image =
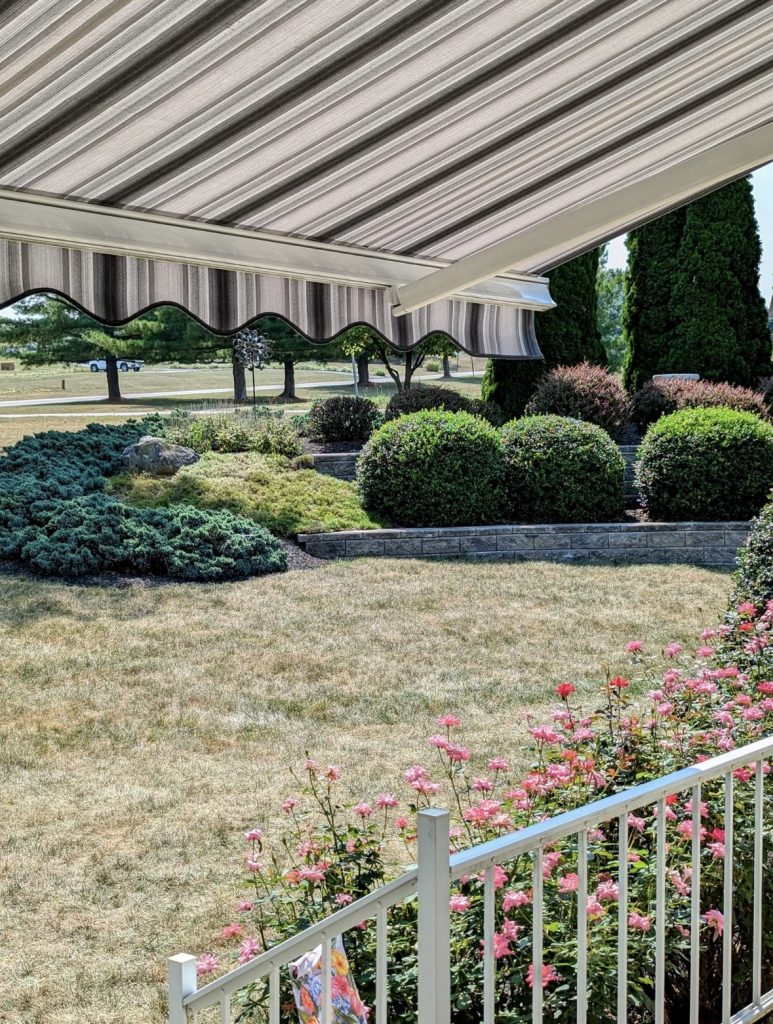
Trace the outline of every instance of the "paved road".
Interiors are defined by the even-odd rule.
[[[104,396],[87,395],[50,398],[5,400],[0,401],[0,408],[7,408],[92,403],[105,403],[109,400]],[[149,399],[212,395],[217,394],[233,394],[233,387],[227,388],[214,388],[125,394],[124,398],[139,402]],[[318,382],[302,382],[296,384],[296,390],[307,389],[353,386],[352,377],[330,379]],[[414,380],[441,380],[443,375],[437,374],[414,375]],[[256,392],[276,391],[280,385],[275,383],[270,385],[260,385],[255,388]],[[452,372],[452,376],[461,378],[482,376],[482,370],[469,373],[460,373]],[[384,383],[390,383],[389,378],[382,378]],[[248,394],[252,389],[248,387]]]

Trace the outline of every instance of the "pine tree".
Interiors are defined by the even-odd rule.
[[[505,360],[489,360],[482,384],[482,397],[499,405],[508,417],[520,416],[532,395],[535,385],[547,370],[559,365],[573,365],[585,361],[606,366],[606,355],[597,323],[596,279],[599,266],[600,250],[595,248],[548,273],[551,294],[557,305],[555,309],[535,315],[536,334],[544,359],[539,361]]]
[[[705,378],[749,386],[755,386],[763,376],[771,374],[771,342],[766,308],[758,286],[761,247],[750,181],[745,177],[693,202],[687,209],[671,303],[672,314],[675,321],[674,339],[663,369],[667,372],[698,372]]]
[[[625,302],[623,312],[623,328],[626,351],[623,367],[624,382],[629,391],[637,391],[654,373],[663,372],[674,344],[675,326],[671,302],[673,285],[679,263],[679,253],[685,222],[685,208],[681,208],[630,232],[626,240],[629,257]]]

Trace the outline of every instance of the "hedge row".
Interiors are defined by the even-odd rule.
[[[601,427],[575,419],[550,415],[524,417],[497,430],[480,418],[464,413],[425,411],[391,420],[374,433],[358,461],[359,490],[366,509],[398,525],[420,527],[474,525],[508,521],[553,523],[615,521],[623,516],[624,461],[617,445]],[[710,409],[687,409],[663,418],[650,428],[640,451],[637,479],[645,508],[653,520],[732,520],[749,518],[760,511],[773,481],[773,427],[751,413]]]
[[[511,520],[539,522],[600,521],[622,517],[624,461],[616,445],[601,428],[580,421],[551,416],[522,418],[499,431],[480,418],[468,414],[425,411],[389,421],[374,434],[358,460],[358,482],[364,507],[397,525],[422,527],[484,524]]]
[[[121,469],[120,456],[126,446],[159,427],[156,417],[112,426],[93,424],[78,432],[48,432],[25,438],[10,448],[0,462],[0,557],[15,560],[38,572],[74,578],[106,571],[168,576],[188,580],[218,580],[242,577],[286,569],[287,558],[281,544],[259,525],[225,511],[204,511],[185,506],[154,510],[132,508],[103,493],[106,478]]]

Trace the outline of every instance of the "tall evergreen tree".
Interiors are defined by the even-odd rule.
[[[599,266],[600,250],[594,249],[549,272],[551,295],[557,304],[555,309],[535,315],[536,334],[544,359],[539,361],[505,360],[489,360],[482,384],[482,398],[499,404],[508,417],[521,416],[537,382],[547,370],[559,365],[572,365],[585,361],[606,366],[606,355],[597,322],[596,280]]]
[[[685,222],[685,208],[681,208],[630,232],[626,240],[629,258],[625,301],[623,311],[623,328],[626,351],[623,366],[624,383],[630,391],[636,391],[656,372],[665,372],[665,366],[674,343],[675,325],[671,302],[673,285],[679,263],[679,254]]]
[[[770,373],[771,342],[764,302],[759,292],[758,281],[761,250],[750,181],[742,178],[628,234],[629,262],[626,299],[623,317],[627,351],[623,374],[628,390],[636,390],[656,372],[696,372],[708,379],[751,385]]]
[[[761,249],[750,180],[743,178],[693,202],[687,209],[671,303],[672,315],[675,321],[674,341],[663,369],[667,372],[693,371],[710,380],[723,380],[752,387],[771,369],[771,339],[766,308],[758,286]]]

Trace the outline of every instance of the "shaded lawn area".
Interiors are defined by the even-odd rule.
[[[494,565],[378,560],[328,564],[318,570],[225,585],[129,586],[112,590],[3,576],[0,633],[4,678],[0,698],[0,905],[0,1020],[21,1024],[160,1024],[165,1020],[164,959],[172,953],[218,948],[218,930],[230,919],[244,852],[243,830],[257,823],[270,827],[307,750],[321,761],[339,763],[357,799],[390,788],[405,798],[402,770],[425,756],[434,715],[453,708],[464,719],[464,740],[480,755],[506,754],[521,768],[528,760],[526,716],[545,714],[557,682],[571,679],[590,702],[604,673],[625,670],[624,641],[639,636],[654,648],[672,639],[690,642],[723,611],[728,591],[727,574],[683,566],[604,567],[537,563]]]

